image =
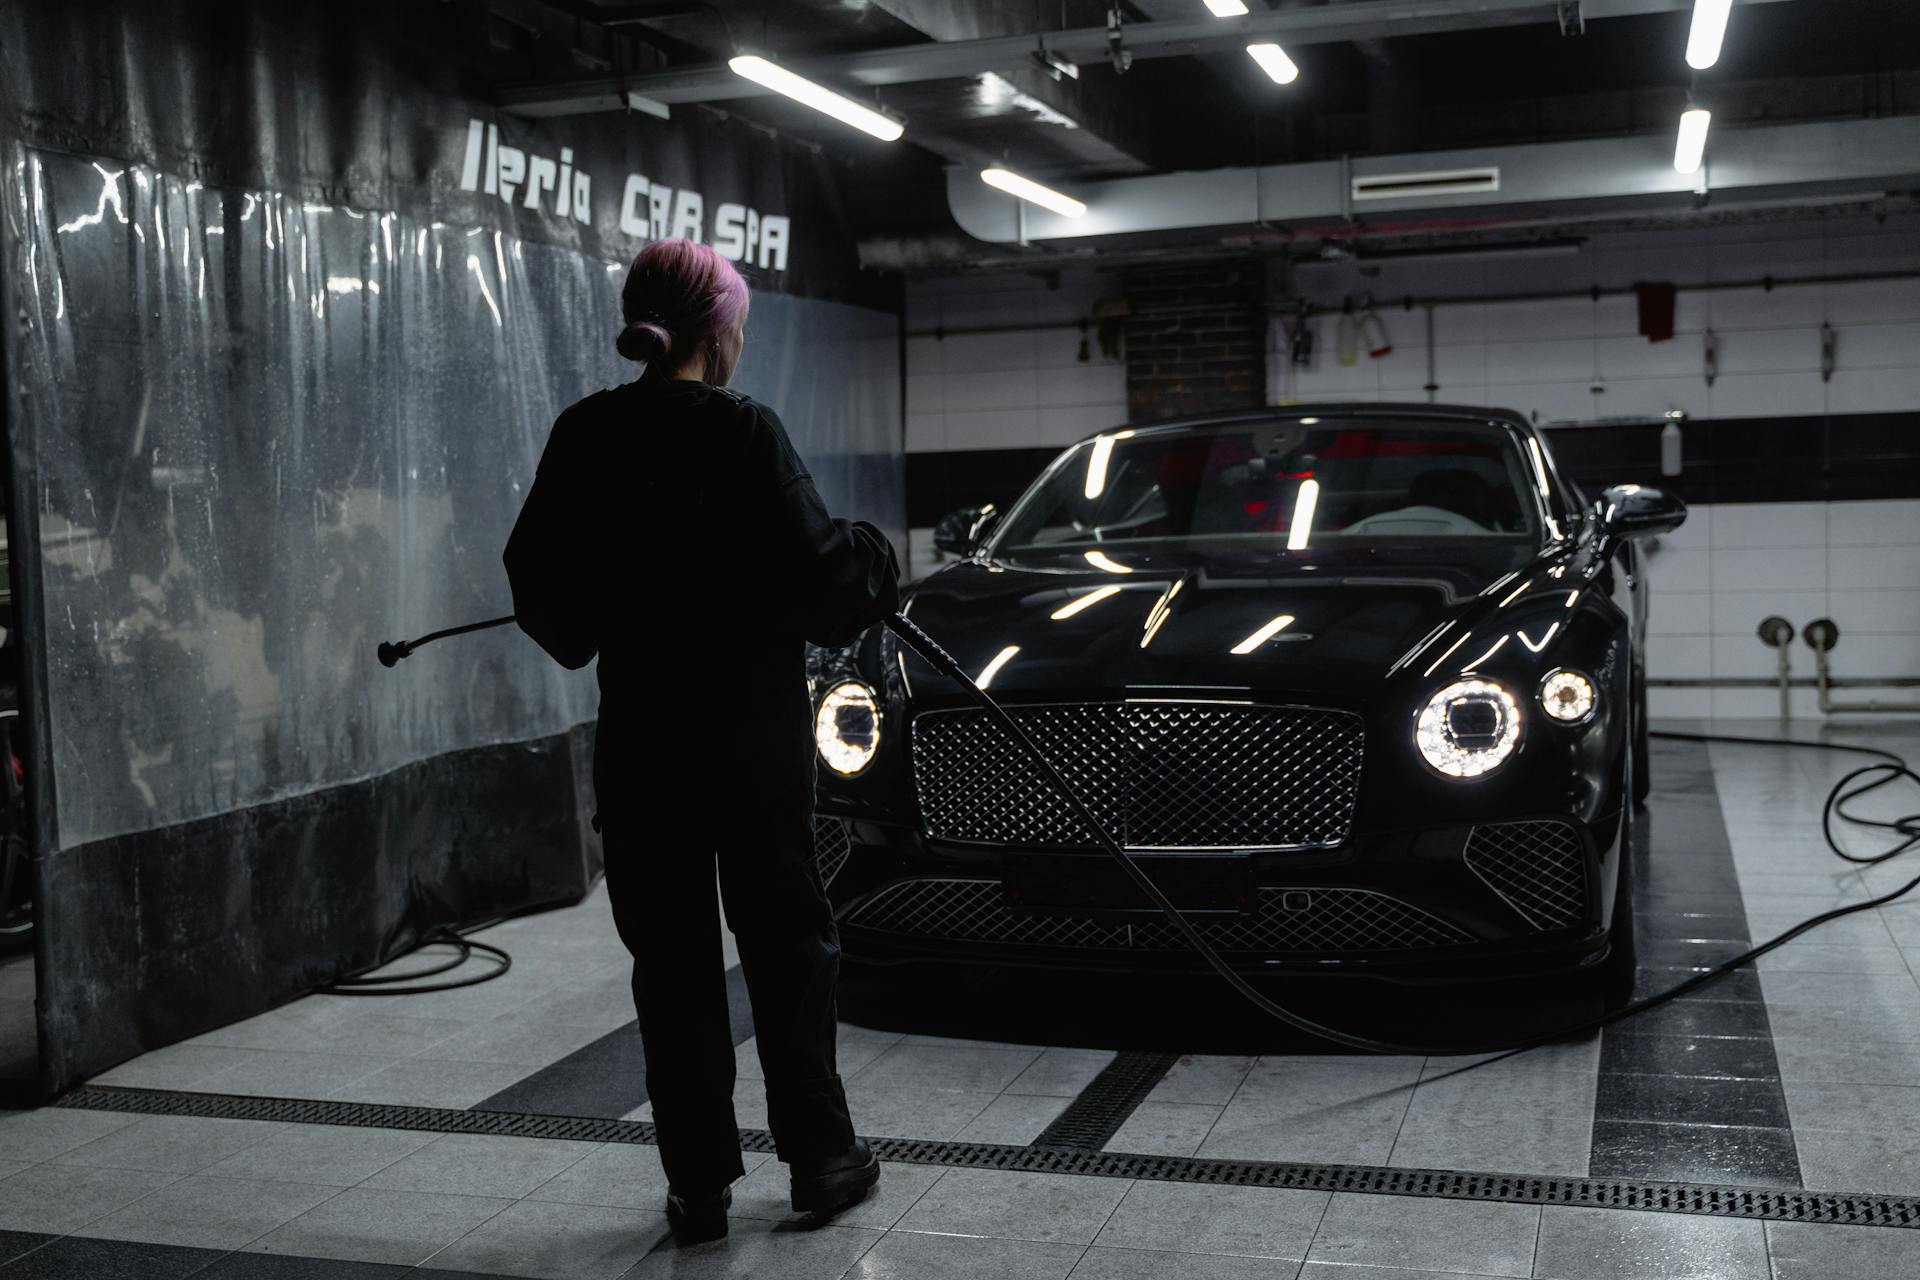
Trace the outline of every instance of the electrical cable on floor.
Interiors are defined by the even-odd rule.
[[[505,949],[464,936],[500,923],[506,917],[498,917],[459,930],[444,926],[433,930],[405,955],[426,946],[438,944],[455,946],[457,954],[442,964],[398,974],[368,976],[378,969],[396,962],[398,956],[369,966],[318,989],[323,994],[358,996],[401,996],[453,990],[473,986],[499,978],[511,969],[512,958]],[[460,979],[417,986],[409,984],[459,968],[472,958],[475,951],[497,960],[497,965],[487,971]]]

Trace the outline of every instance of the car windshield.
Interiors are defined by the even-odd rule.
[[[1289,549],[1411,540],[1537,538],[1539,512],[1532,469],[1512,431],[1496,424],[1453,421],[1343,419],[1333,423],[1297,418],[1110,433],[1076,445],[1021,498],[994,539],[994,553],[1096,544],[1197,539],[1278,540]]]

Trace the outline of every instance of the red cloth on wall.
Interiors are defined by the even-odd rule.
[[[1633,286],[1638,306],[1638,332],[1654,342],[1669,340],[1674,336],[1676,286],[1670,283],[1637,283]]]

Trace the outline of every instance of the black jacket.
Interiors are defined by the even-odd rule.
[[[813,757],[803,644],[842,645],[898,607],[897,566],[889,540],[873,525],[831,518],[776,414],[750,397],[701,383],[645,378],[586,397],[560,414],[504,553],[518,625],[564,667],[579,668],[598,655],[601,698],[597,779],[619,764],[672,755],[661,735],[698,738],[700,751],[727,751],[741,762],[802,768],[810,800]]]

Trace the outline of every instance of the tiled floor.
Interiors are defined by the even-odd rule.
[[[786,1209],[784,1167],[750,1155],[729,1243],[677,1250],[666,1237],[657,1153],[643,1146],[63,1110],[0,1114],[0,1280],[43,1275],[374,1277],[408,1270],[535,1277],[634,1276],[1228,1278],[1415,1280],[1433,1276],[1809,1278],[1920,1276],[1919,1231],[890,1164],[878,1196],[824,1229],[803,1232]],[[1861,913],[1791,945],[1725,986],[1607,1032],[1461,1073],[1461,1059],[1255,1053],[1182,1056],[1107,1144],[1110,1151],[1554,1174],[1693,1176],[1920,1195],[1920,901]],[[598,892],[577,908],[505,923],[484,936],[514,952],[513,972],[481,987],[398,1001],[317,996],[124,1064],[98,1081],[151,1088],[647,1117],[632,1045],[625,960]],[[1881,892],[1920,868],[1841,870],[1819,845],[1817,804],[1847,761],[1759,748],[1667,756],[1641,901],[1643,982],[1659,986],[1829,905]],[[840,1057],[858,1127],[869,1135],[1028,1144],[1114,1059],[1111,1051],[923,1035],[844,1025]],[[765,1124],[751,1039],[738,1048],[740,1123]],[[1920,745],[1912,725],[1876,731],[1904,751]]]

